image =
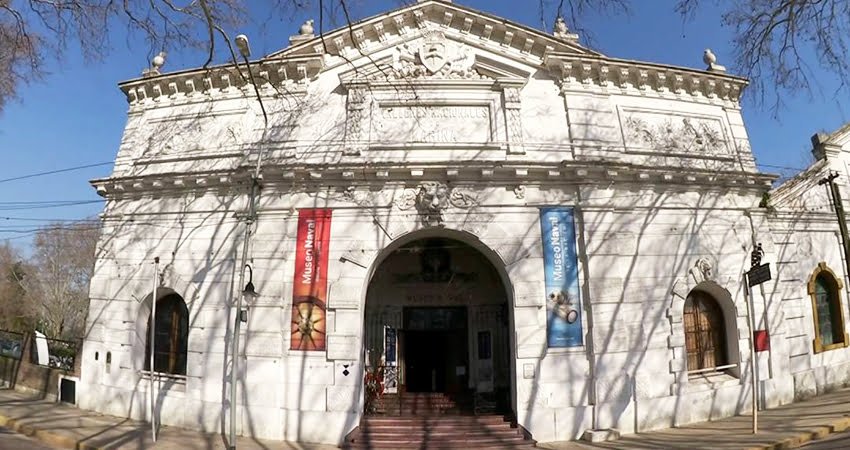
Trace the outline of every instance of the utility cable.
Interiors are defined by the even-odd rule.
[[[109,162],[104,162],[72,167],[64,168],[50,171],[35,173],[14,177],[4,179],[0,179],[0,183],[3,183],[33,178],[48,175],[67,172],[89,168],[115,164],[111,161]]]

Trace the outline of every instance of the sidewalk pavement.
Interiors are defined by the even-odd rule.
[[[797,447],[809,441],[850,429],[850,389],[843,389],[814,399],[759,412],[759,434],[751,434],[751,416],[741,416],[669,429],[624,436],[620,440],[602,443],[568,442],[538,443],[538,447],[555,450],[631,449],[784,449]],[[104,415],[37,398],[8,389],[0,389],[0,425],[26,435],[32,436],[53,447],[83,450],[106,449],[227,449],[221,434],[209,434],[172,427],[161,427],[156,445],[151,441],[150,424],[117,417]],[[236,445],[239,450],[272,449],[293,450],[331,450],[334,446],[256,440],[248,438],[239,438]]]
[[[558,450],[639,449],[708,449],[715,450],[728,449],[767,450],[796,448],[810,441],[821,439],[830,434],[850,430],[850,389],[843,389],[808,400],[758,412],[758,434],[752,434],[752,418],[751,414],[667,429],[623,436],[620,440],[601,443],[577,442],[558,442],[538,444],[542,448]]]
[[[152,441],[150,424],[123,418],[105,415],[42,399],[8,389],[0,389],[0,425],[19,433],[33,437],[51,446],[62,449],[90,450],[103,449],[139,450],[144,449],[181,450],[193,449],[204,450],[223,450],[228,448],[221,434],[213,434],[165,426],[161,427],[155,445]],[[236,442],[238,450],[336,450],[335,446],[293,443],[277,441],[265,441],[239,437]]]

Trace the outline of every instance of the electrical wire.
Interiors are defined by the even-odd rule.
[[[42,172],[35,173],[2,179],[0,179],[0,183],[3,183],[33,178],[43,176],[61,173],[102,166],[115,164],[111,161],[109,162],[103,162],[65,168]]]

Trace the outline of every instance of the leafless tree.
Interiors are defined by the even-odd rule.
[[[0,112],[21,85],[43,77],[45,62],[59,58],[70,42],[76,41],[87,57],[96,60],[105,56],[109,50],[108,29],[124,25],[132,35],[142,37],[148,42],[151,55],[162,49],[193,46],[203,53],[207,67],[219,53],[216,46],[224,47],[234,61],[230,33],[248,19],[249,2],[245,0],[82,0],[0,0]],[[699,8],[709,2],[724,9],[723,22],[733,30],[736,58],[733,70],[753,79],[756,94],[810,91],[817,85],[816,67],[839,78],[845,87],[850,76],[850,61],[847,57],[850,34],[850,3],[846,0],[739,0],[732,2],[713,0],[678,0],[670,5],[687,18],[692,18]],[[550,25],[553,15],[563,15],[577,31],[588,34],[581,26],[583,13],[602,10],[610,14],[627,13],[630,7],[640,6],[635,0],[538,0],[543,29]],[[271,9],[280,18],[287,19],[300,9],[314,9],[321,18],[318,29],[337,26],[336,19],[352,20],[351,7],[357,0],[274,0]]]
[[[28,276],[29,268],[18,251],[7,242],[0,244],[0,330],[4,330],[21,332],[30,331],[36,322],[36,311],[24,287],[25,280]]]
[[[246,0],[126,0],[118,2],[113,0],[0,0],[0,98],[0,111],[9,100],[15,98],[18,87],[44,76],[47,61],[59,60],[70,43],[75,42],[89,60],[98,61],[109,53],[109,30],[118,26],[126,26],[130,35],[143,38],[148,42],[151,56],[162,49],[192,47],[206,54],[205,66],[210,64],[217,53],[217,45],[231,46],[230,32],[247,20]],[[297,0],[275,0],[273,6],[282,13],[301,6],[304,2]]]
[[[672,7],[688,21],[694,19],[701,8],[709,4],[720,7],[723,11],[722,22],[732,30],[732,40],[735,57],[731,70],[751,79],[752,85],[750,91],[757,100],[770,102],[775,109],[782,108],[782,97],[787,94],[811,93],[820,87],[823,74],[835,76],[840,81],[839,93],[850,94],[850,56],[850,1],[844,0],[677,0]],[[584,13],[602,10],[615,14],[628,13],[631,7],[641,6],[634,0],[539,0],[539,9],[543,23],[547,17],[563,16],[582,34],[587,34],[580,27]]]
[[[88,306],[89,282],[93,273],[96,251],[96,247],[100,229],[96,222],[77,222],[72,224],[58,224],[44,228],[35,234],[33,241],[33,253],[31,259],[31,273],[25,284],[29,296],[38,306],[39,329],[50,338],[79,338],[84,327]]]

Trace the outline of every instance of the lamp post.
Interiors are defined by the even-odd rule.
[[[234,40],[246,66],[250,81],[253,86],[263,116],[264,124],[263,132],[259,145],[256,165],[250,183],[248,212],[245,218],[245,230],[241,257],[240,286],[245,282],[245,270],[250,271],[250,279],[242,292],[237,296],[236,317],[232,342],[232,361],[230,383],[230,425],[229,448],[235,450],[236,426],[237,379],[239,355],[239,342],[241,323],[247,320],[247,312],[243,312],[242,307],[243,297],[257,296],[252,282],[253,274],[252,268],[248,263],[248,253],[253,224],[256,220],[256,196],[260,186],[261,170],[264,144],[268,130],[268,117],[257,85],[250,66],[250,49],[247,36],[240,34]]]

